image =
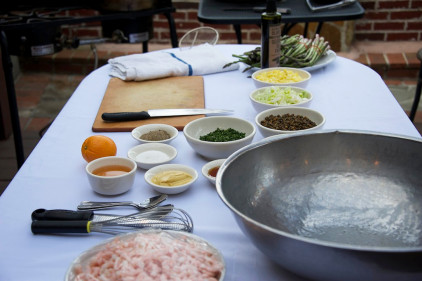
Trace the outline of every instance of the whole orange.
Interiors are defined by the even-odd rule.
[[[81,148],[81,152],[84,159],[89,162],[98,158],[109,156],[116,156],[117,148],[115,142],[110,138],[106,136],[102,135],[95,135],[87,138],[83,143]]]

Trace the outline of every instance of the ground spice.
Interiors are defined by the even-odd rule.
[[[280,130],[284,130],[291,131],[308,129],[316,126],[316,123],[304,116],[292,114],[285,114],[281,116],[279,115],[276,116],[272,115],[267,116],[262,122],[261,120],[261,125],[271,129]]]
[[[235,130],[231,128],[227,129],[223,129],[217,128],[216,130],[206,135],[200,136],[200,140],[212,142],[225,142],[232,141],[244,138],[246,134]]]
[[[140,139],[150,141],[159,141],[168,139],[171,137],[170,134],[163,130],[154,130],[156,131],[151,131],[140,136]]]

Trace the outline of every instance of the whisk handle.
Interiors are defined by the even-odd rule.
[[[92,211],[77,211],[58,209],[51,210],[41,209],[36,209],[32,214],[31,216],[32,220],[51,220],[55,221],[60,220],[69,220],[73,221],[78,220],[85,220],[85,221],[89,220],[93,218],[94,214]]]
[[[43,234],[76,233],[90,233],[89,227],[90,221],[51,221],[53,220],[46,221],[34,220],[31,225],[31,231],[35,234]]]

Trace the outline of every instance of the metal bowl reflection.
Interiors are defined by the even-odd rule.
[[[271,137],[250,145],[232,154],[221,167],[216,182],[218,194],[226,205],[232,210],[241,229],[257,248],[278,264],[299,275],[318,280],[422,280],[422,139],[357,131],[322,131]]]

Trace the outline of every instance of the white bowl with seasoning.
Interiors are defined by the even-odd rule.
[[[259,112],[272,108],[292,106],[297,106],[308,107],[314,96],[308,91],[304,89],[299,87],[287,86],[269,86],[256,89],[251,93],[249,97],[253,106],[255,110]]]
[[[220,167],[224,162],[227,159],[218,159],[209,162],[204,165],[203,166],[201,171],[204,177],[208,179],[212,184],[215,184],[216,182],[216,176]]]
[[[177,150],[172,146],[167,144],[161,143],[144,143],[146,144],[141,144],[131,148],[128,152],[128,157],[136,162],[139,168],[145,169],[149,169],[155,166],[167,163],[173,160],[177,155]]]
[[[257,71],[252,74],[252,78],[256,87],[258,88],[270,86],[292,86],[304,88],[308,85],[309,80],[311,79],[311,75],[308,71],[301,69],[297,68],[281,67],[274,67],[270,68],[262,69]]]
[[[185,165],[179,164],[163,164],[152,168],[147,171],[144,176],[145,180],[152,188],[158,192],[168,194],[177,194],[182,192],[186,190],[197,180],[198,176],[197,171],[193,168]]]
[[[98,193],[104,195],[118,195],[127,192],[133,185],[137,168],[136,162],[128,158],[115,156],[109,156],[96,159],[88,163],[86,167],[86,172],[90,184],[93,190]]]
[[[174,127],[170,125],[164,124],[147,124],[134,128],[131,133],[133,138],[142,143],[168,143],[175,139],[178,135],[178,130]]]
[[[251,143],[256,132],[255,126],[249,121],[239,118],[227,116],[211,116],[197,119],[187,124],[184,128],[183,132],[188,143],[197,153],[209,159],[217,159],[226,158],[234,152],[243,147]],[[215,141],[201,140],[201,138],[211,134],[215,134],[218,129],[223,137],[233,137],[226,141]]]
[[[320,129],[325,124],[325,117],[319,112],[312,109],[301,107],[280,107],[278,108],[268,109],[257,114],[255,120],[258,129],[264,137],[267,137],[280,134],[289,134]],[[277,124],[283,124],[288,127],[281,127],[270,128],[268,123]],[[293,130],[292,128],[293,122],[296,126]],[[290,116],[286,116],[287,113]]]

